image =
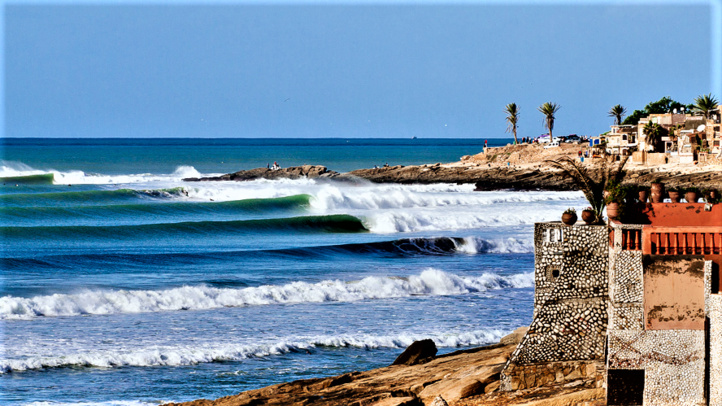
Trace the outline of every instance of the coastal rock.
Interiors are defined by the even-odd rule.
[[[585,377],[579,386],[567,387],[552,382],[542,387],[511,392],[498,391],[499,383],[499,373],[518,344],[514,339],[519,337],[518,331],[504,338],[506,344],[497,344],[484,347],[462,350],[439,356],[429,362],[418,365],[396,365],[363,372],[353,372],[329,378],[308,379],[275,385],[213,400],[202,399],[185,403],[186,406],[243,406],[272,404],[277,405],[362,406],[371,405],[398,406],[444,405],[463,406],[521,405],[539,401],[546,405],[543,400],[569,399],[579,403],[603,399],[604,392],[596,387],[593,379]]]
[[[182,181],[192,182],[197,181],[247,181],[259,179],[266,179],[270,180],[279,179],[319,178],[335,178],[340,174],[334,171],[330,171],[327,167],[318,165],[303,165],[301,166],[291,167],[279,169],[259,168],[244,170],[233,173],[214,177],[186,178]]]
[[[438,350],[433,340],[429,339],[422,340],[413,342],[404,352],[396,358],[392,365],[415,365],[421,363],[428,362],[436,356]]]

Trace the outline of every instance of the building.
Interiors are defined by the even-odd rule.
[[[635,125],[612,125],[609,133],[605,134],[606,146],[607,153],[621,155],[630,155],[632,151],[636,150],[638,143],[638,127]]]
[[[535,225],[535,292],[534,319],[527,333],[502,372],[502,388],[508,390],[546,385],[586,377],[594,377],[599,387],[606,387],[607,404],[612,405],[722,405],[722,300],[719,268],[722,261],[722,206],[699,203],[644,203],[633,208],[632,225],[613,222],[609,227],[585,225],[564,226],[560,223],[540,223]]]
[[[722,159],[722,133],[720,129],[720,122],[722,118],[722,106],[719,106],[717,111],[712,113],[710,119],[697,115],[678,113],[652,114],[643,118],[635,125],[613,125],[608,133],[603,134],[595,139],[599,144],[604,143],[606,153],[616,155],[633,155],[632,162],[639,163],[692,163],[698,160],[703,161],[712,158]],[[649,122],[660,125],[664,133],[657,148],[651,144],[644,129]]]

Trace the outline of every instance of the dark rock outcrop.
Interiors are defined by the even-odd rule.
[[[501,190],[505,189],[520,190],[541,190],[562,191],[577,190],[576,186],[571,180],[564,177],[556,170],[542,164],[531,167],[468,165],[443,165],[438,163],[431,165],[407,166],[400,165],[388,167],[355,170],[350,172],[341,174],[319,165],[306,165],[275,170],[264,168],[251,169],[215,177],[187,178],[183,181],[245,181],[257,179],[297,179],[301,178],[322,179],[351,182],[366,181],[377,183],[428,184],[438,183],[475,184],[477,191]],[[680,187],[719,188],[722,183],[722,171],[699,171],[691,173],[679,172],[665,172],[653,169],[633,167],[628,169],[624,184],[649,186],[653,180],[661,180],[668,187]]]
[[[414,365],[430,361],[436,356],[438,350],[433,340],[429,339],[423,339],[425,340],[415,341],[401,353],[391,365]]]
[[[334,178],[340,175],[338,172],[328,170],[325,166],[315,165],[304,165],[302,166],[290,167],[281,169],[257,168],[248,170],[244,170],[233,173],[214,177],[186,178],[182,181],[248,181],[258,179],[288,179],[311,178]]]

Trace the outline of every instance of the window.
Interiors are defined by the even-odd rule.
[[[633,405],[643,405],[644,382],[645,380],[644,374],[644,370],[632,370],[610,369],[608,372],[608,391],[607,404],[611,406]]]

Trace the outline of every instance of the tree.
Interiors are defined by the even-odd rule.
[[[705,118],[705,119],[709,119],[712,112],[717,109],[718,105],[718,101],[710,94],[705,95],[701,95],[694,99],[693,110],[702,114]]]
[[[651,102],[646,105],[643,110],[634,110],[622,123],[626,125],[628,124],[635,125],[641,120],[639,119],[646,117],[651,114],[663,114],[673,112],[674,110],[681,111],[683,108],[688,110],[692,108],[692,105],[685,105],[668,97],[664,97],[655,102]]]
[[[507,115],[506,120],[508,123],[507,132],[513,132],[515,144],[518,144],[517,135],[517,131],[519,115],[519,109],[515,103],[511,103],[506,105],[504,110]]]
[[[614,106],[609,110],[608,115],[615,118],[615,125],[621,125],[622,121],[622,119],[626,114],[626,108],[618,104]]]
[[[615,163],[612,157],[606,157],[599,163],[595,165],[586,165],[570,157],[564,157],[557,160],[544,161],[552,167],[561,171],[562,175],[570,179],[583,193],[595,214],[595,224],[603,224],[602,213],[605,207],[604,191],[607,184],[611,181],[615,184],[620,184],[626,174],[624,168],[630,156],[622,156],[619,163]]]
[[[661,139],[663,135],[665,135],[666,131],[663,127],[656,123],[650,121],[645,125],[644,130],[644,134],[646,135],[646,139],[647,145],[652,146],[652,152],[658,151],[661,143]]]
[[[550,102],[546,102],[537,109],[545,116],[544,123],[545,128],[549,130],[550,141],[554,139],[552,133],[554,127],[555,115],[561,107],[555,103]]]

